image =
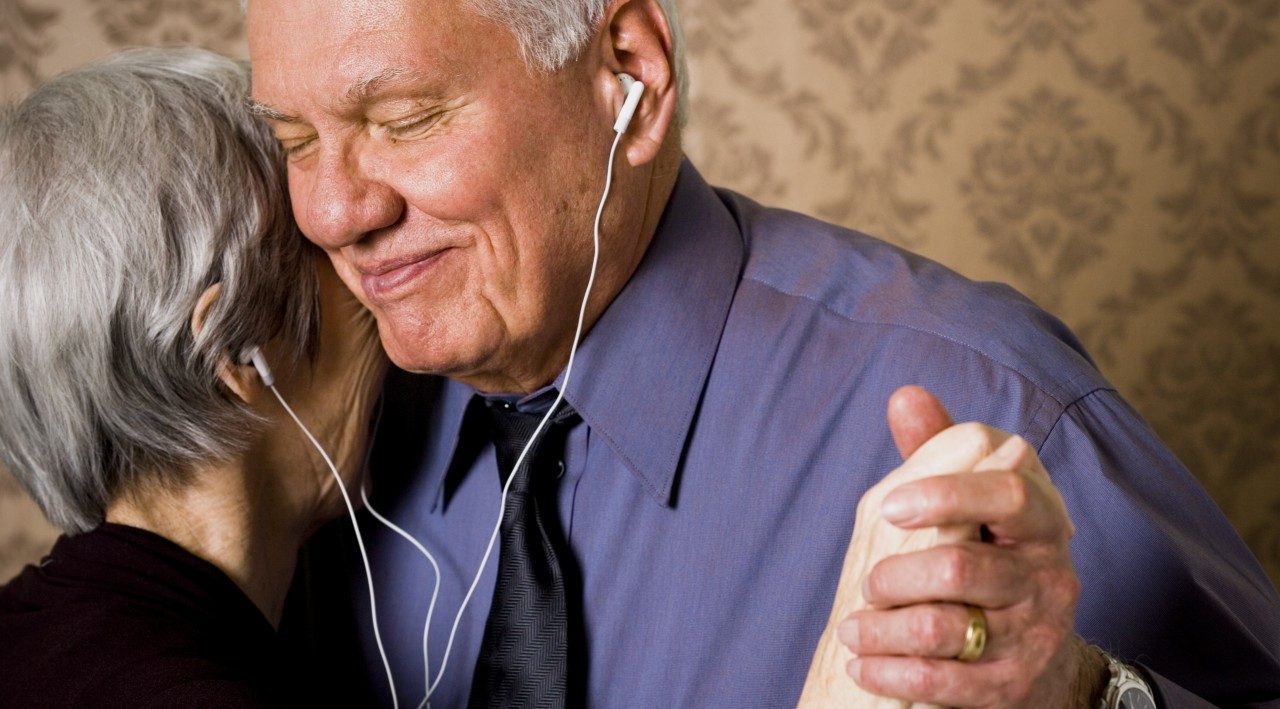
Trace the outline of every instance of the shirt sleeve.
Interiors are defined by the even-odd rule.
[[[1200,707],[1208,703],[1232,706],[1280,706],[1280,597],[1251,552],[1201,486],[1127,403],[1111,390],[1097,390],[1066,407],[1040,447],[1041,459],[1064,497],[1076,531],[1071,543],[1072,556],[1082,587],[1075,628],[1085,640],[1150,671],[1162,707]]]
[[[1158,707],[1170,707],[1178,709],[1214,709],[1215,705],[1192,693],[1150,669],[1144,666],[1142,669],[1145,676],[1152,684],[1156,697]],[[1275,703],[1264,703],[1263,706],[1271,706]]]

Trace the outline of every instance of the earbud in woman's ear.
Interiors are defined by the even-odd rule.
[[[242,353],[240,359],[241,364],[252,364],[258,373],[263,385],[269,388],[275,385],[274,377],[259,346],[252,346]]]

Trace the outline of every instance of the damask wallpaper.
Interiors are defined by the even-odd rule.
[[[687,151],[711,179],[761,200],[817,215],[915,249],[974,278],[1010,282],[1078,331],[1108,377],[1137,406],[1211,492],[1276,580],[1280,583],[1280,36],[1280,0],[683,0],[693,87]],[[122,46],[192,42],[241,57],[246,51],[237,0],[0,0],[0,95],[15,100],[44,78]],[[42,554],[55,536],[11,481],[0,476],[0,580]]]

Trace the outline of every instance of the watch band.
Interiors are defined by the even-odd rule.
[[[1158,707],[1151,687],[1139,670],[1104,651],[1100,651],[1108,664],[1110,679],[1100,704],[1100,709],[1154,709]]]

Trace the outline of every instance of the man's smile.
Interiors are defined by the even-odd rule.
[[[452,248],[448,247],[422,253],[352,264],[361,275],[361,284],[366,297],[374,303],[381,305],[397,299],[431,271]]]

